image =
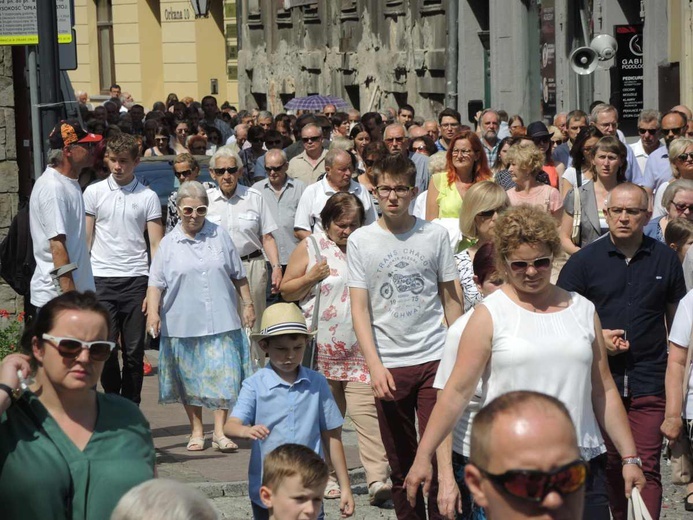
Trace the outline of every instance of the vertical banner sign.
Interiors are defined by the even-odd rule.
[[[637,119],[644,107],[643,88],[643,47],[642,24],[632,25],[614,25],[615,38],[618,45],[616,56],[616,64],[620,85],[622,101],[620,119]]]
[[[0,0],[0,45],[37,45],[39,40],[37,25],[37,0]],[[72,24],[70,9],[70,0],[56,0],[57,16],[58,43],[65,44],[72,42]]]
[[[556,63],[555,40],[555,0],[543,0],[541,3],[540,14],[540,56],[541,62],[540,72],[541,76],[542,102],[542,113],[544,117],[553,116],[556,112]]]

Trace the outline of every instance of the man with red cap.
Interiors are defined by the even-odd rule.
[[[88,133],[75,121],[60,121],[50,134],[49,164],[34,186],[30,201],[30,226],[34,254],[37,266],[31,281],[31,303],[39,309],[59,293],[73,290],[86,291],[95,289],[86,240],[85,210],[81,189],[77,180],[82,169],[93,165],[93,147],[102,140],[101,136]]]

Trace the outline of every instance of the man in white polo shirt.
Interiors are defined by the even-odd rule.
[[[207,219],[221,226],[228,231],[243,263],[251,293],[252,300],[256,315],[261,317],[266,305],[266,291],[268,279],[265,255],[270,264],[271,272],[271,293],[276,294],[281,283],[282,273],[277,244],[272,233],[277,230],[277,226],[269,208],[259,191],[240,185],[238,181],[242,174],[243,167],[240,158],[232,151],[227,148],[221,148],[211,158],[209,164],[210,173],[219,187],[208,190],[209,206]],[[264,356],[254,343],[255,351],[254,357],[263,364]],[[259,331],[260,323],[258,318],[253,328],[255,332]]]
[[[61,292],[94,290],[94,282],[86,244],[84,204],[78,179],[82,169],[93,165],[94,159],[92,146],[102,140],[102,136],[86,133],[76,121],[62,121],[55,126],[49,137],[50,144],[49,165],[34,186],[30,201],[30,227],[34,255],[37,265],[31,281],[31,304],[39,309],[59,294],[53,280],[54,275],[58,281]]]
[[[153,258],[163,235],[160,203],[156,193],[138,181],[133,172],[139,161],[139,146],[137,140],[129,134],[118,134],[107,141],[105,161],[111,172],[109,177],[86,188],[84,195],[87,229],[87,243],[91,250],[91,260],[97,295],[101,303],[108,309],[111,316],[111,341],[120,341],[123,361],[122,375],[116,350],[106,362],[100,379],[105,392],[119,394],[139,405],[142,385],[145,329],[146,324],[144,303],[147,289],[149,262],[144,231],[148,233]]]
[[[328,199],[337,192],[350,192],[360,199],[364,206],[366,217],[364,225],[374,223],[377,217],[371,196],[362,185],[352,179],[353,163],[350,154],[343,150],[335,149],[329,151],[325,157],[326,175],[316,183],[307,186],[299,202],[294,223],[294,234],[300,241],[316,230],[322,230],[320,214]]]

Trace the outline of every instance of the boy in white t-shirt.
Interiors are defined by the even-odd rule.
[[[422,495],[414,508],[407,501],[404,480],[414,459],[418,443],[415,425],[417,415],[422,434],[436,400],[436,391],[433,384],[446,337],[445,320],[451,324],[462,314],[461,291],[447,232],[443,227],[417,218],[409,214],[408,207],[417,194],[415,165],[407,158],[398,155],[387,157],[374,166],[375,192],[379,199],[382,216],[378,221],[355,231],[349,239],[347,248],[348,274],[353,321],[359,344],[369,367],[382,437],[392,470],[393,499],[398,517],[426,519],[426,513]],[[439,517],[436,499],[427,502],[431,518]],[[437,481],[433,480],[430,497],[437,496]]]
[[[122,375],[119,364],[118,353],[115,349],[104,365],[101,382],[106,392],[119,394],[139,405],[143,374],[145,327],[144,304],[148,282],[149,262],[144,232],[148,232],[152,258],[156,252],[163,233],[160,202],[155,192],[142,184],[134,175],[135,168],[139,162],[139,143],[132,135],[120,134],[109,139],[106,148],[105,161],[111,172],[108,178],[87,187],[84,193],[84,200],[86,215],[87,243],[91,253],[91,262],[98,299],[108,308],[112,322],[110,341],[120,341],[123,360]]]

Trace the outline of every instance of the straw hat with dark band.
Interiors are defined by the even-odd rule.
[[[270,337],[291,334],[300,334],[308,336],[314,336],[317,332],[310,332],[307,327],[305,319],[300,310],[294,303],[277,303],[268,307],[263,313],[261,323],[261,331],[251,334],[251,339],[257,341]]]

